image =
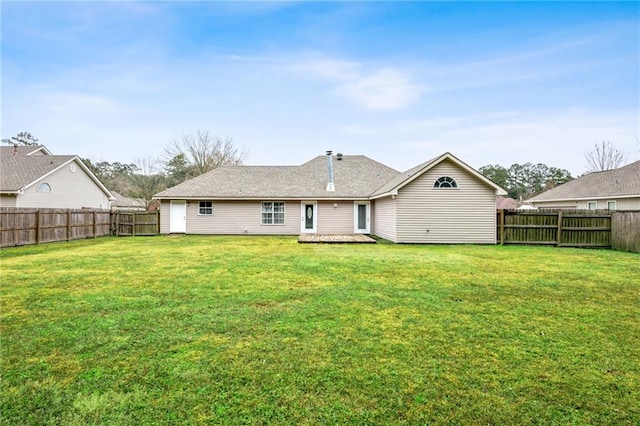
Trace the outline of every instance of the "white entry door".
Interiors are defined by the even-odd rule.
[[[186,201],[171,201],[170,218],[170,226],[169,233],[186,233]]]
[[[370,202],[354,202],[354,233],[366,234],[370,234]]]
[[[301,201],[301,233],[317,233],[317,202]]]

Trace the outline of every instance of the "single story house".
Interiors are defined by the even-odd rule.
[[[146,204],[143,199],[137,198],[127,197],[115,191],[111,191],[115,199],[111,201],[111,209],[114,211],[146,211]]]
[[[590,173],[551,189],[527,200],[525,202],[538,208],[573,209],[585,209],[594,210],[598,209],[619,210],[640,210],[640,160],[619,168],[611,170]]]
[[[451,154],[446,153],[402,173],[362,155],[341,155],[327,151],[327,155],[317,157],[299,166],[224,166],[156,194],[161,203],[160,233],[214,234],[295,235],[303,233],[334,234],[372,234],[397,243],[473,243],[494,244],[496,240],[496,196],[507,194],[503,189]]]
[[[0,146],[0,207],[47,208],[60,208],[77,209],[81,208],[110,209],[110,201],[114,199],[111,193],[83,163],[77,155],[53,155],[45,146]]]

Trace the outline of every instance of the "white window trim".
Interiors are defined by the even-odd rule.
[[[608,200],[607,203],[607,209],[610,210],[617,210],[617,200]],[[612,209],[609,208],[609,204],[612,203],[614,204],[614,208]]]
[[[456,190],[460,189],[460,185],[456,179],[448,175],[442,175],[435,179],[433,185],[432,184],[432,189],[439,190]],[[436,183],[443,178],[448,178],[455,182],[456,186],[454,187],[436,187]]]
[[[587,209],[590,210],[597,210],[598,206],[597,201],[588,201],[587,204]],[[593,203],[595,206],[596,207],[592,209],[590,206]]]
[[[213,216],[213,210],[214,206],[213,205],[213,201],[209,200],[202,200],[198,201],[198,215],[201,216]],[[211,213],[201,213],[201,208],[202,210],[201,203],[206,202],[212,203],[211,204]],[[204,207],[205,209],[208,207]]]
[[[261,201],[260,204],[260,218],[261,226],[286,226],[286,201]],[[273,205],[272,218],[274,222],[275,222],[275,204],[280,202],[283,206],[283,222],[281,223],[265,223],[263,219],[263,206],[265,203],[269,203]]]

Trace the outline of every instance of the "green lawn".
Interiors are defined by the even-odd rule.
[[[161,236],[144,238],[107,238],[1,250],[1,407],[0,424],[128,424],[563,424],[640,424],[640,255],[613,251],[504,246],[299,245],[295,238]]]

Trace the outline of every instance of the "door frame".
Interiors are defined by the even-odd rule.
[[[354,201],[354,234],[371,234],[371,203],[368,201]],[[366,206],[366,216],[365,220],[366,222],[366,226],[363,230],[358,227],[359,212],[359,208],[360,204]]]
[[[169,226],[169,233],[186,233],[186,225],[187,205],[186,200],[171,200],[170,207],[170,212],[169,219],[170,221]],[[174,206],[178,205],[182,205],[183,207],[184,215],[182,221],[176,218],[174,212]]]
[[[313,234],[317,233],[317,225],[318,209],[318,205],[317,201],[301,201],[301,233],[308,233]],[[313,206],[313,229],[306,229],[306,206],[309,205]]]

